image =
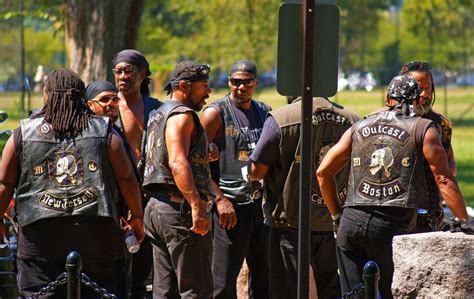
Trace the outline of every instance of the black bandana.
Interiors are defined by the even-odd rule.
[[[204,81],[209,80],[210,67],[207,65],[196,64],[192,66],[179,71],[174,70],[171,74],[168,84],[165,86],[164,90],[169,94],[172,92],[173,88],[177,86],[180,81],[184,80],[190,82]]]
[[[419,98],[421,91],[418,82],[412,77],[408,75],[400,75],[393,78],[388,87],[388,93],[387,91],[389,97],[396,100],[400,102],[405,102],[411,104],[415,100]]]
[[[146,71],[146,75],[150,77],[151,73],[149,69],[149,64],[144,55],[140,52],[136,50],[132,49],[127,49],[119,52],[115,57],[113,61],[114,68],[117,64],[118,64],[122,62],[128,63],[137,66],[140,70],[145,69]]]
[[[94,81],[90,83],[89,83],[87,87],[86,88],[86,98],[87,100],[91,100],[97,96],[99,94],[105,91],[112,91],[116,93],[118,93],[118,91],[114,85],[108,81]]]

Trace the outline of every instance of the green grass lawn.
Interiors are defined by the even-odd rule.
[[[469,206],[474,206],[474,106],[474,87],[468,88],[449,88],[446,90],[439,88],[436,99],[435,110],[448,116],[453,122],[453,138],[452,142],[458,169],[457,177],[460,187]],[[384,94],[385,90],[377,89],[371,92],[359,91],[345,91],[337,94],[332,100],[356,112],[362,116],[380,108],[383,104]],[[19,93],[0,93],[0,110],[8,111],[11,117],[5,124],[0,124],[0,130],[18,128],[21,115],[17,112]],[[286,104],[286,98],[280,95],[272,88],[258,90],[255,97],[271,105],[274,109],[282,106]],[[34,94],[31,99],[31,109],[42,107],[42,94]],[[225,88],[220,90],[214,90],[208,102],[212,102],[224,96],[228,92]],[[0,136],[0,149],[2,149],[6,140],[4,136]],[[155,96],[162,100],[167,99],[164,94],[160,93]]]

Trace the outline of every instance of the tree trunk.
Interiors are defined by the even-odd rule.
[[[135,47],[140,20],[141,15],[144,7],[144,0],[67,0],[66,9],[65,36],[66,50],[70,68],[79,75],[87,83],[96,80],[113,80],[112,68],[113,68],[112,62],[115,54],[121,50]]]

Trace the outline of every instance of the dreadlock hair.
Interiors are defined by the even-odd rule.
[[[72,71],[67,69],[57,69],[49,73],[45,81],[45,89],[48,95],[46,103],[43,108],[44,116],[44,120],[52,126],[56,138],[61,141],[67,139],[73,139],[88,128],[88,120],[92,113],[88,106],[85,96],[85,85],[78,75]]]

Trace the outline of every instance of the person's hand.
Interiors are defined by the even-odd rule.
[[[217,212],[219,216],[219,224],[222,228],[226,229],[230,229],[234,227],[237,223],[237,218],[233,205],[228,199],[224,197],[220,197],[215,199],[216,206]]]
[[[194,233],[199,234],[203,236],[206,235],[209,231],[209,219],[206,212],[206,205],[204,201],[200,200],[199,200],[197,204],[195,204],[191,205],[192,225],[191,229]]]
[[[208,158],[209,162],[211,162],[215,161],[219,159],[219,150],[216,144],[214,143],[210,143],[208,146]]]
[[[139,218],[136,218],[132,217],[132,218],[128,223],[130,227],[133,231],[139,243],[141,243],[143,240],[145,236],[144,229],[143,219]]]

